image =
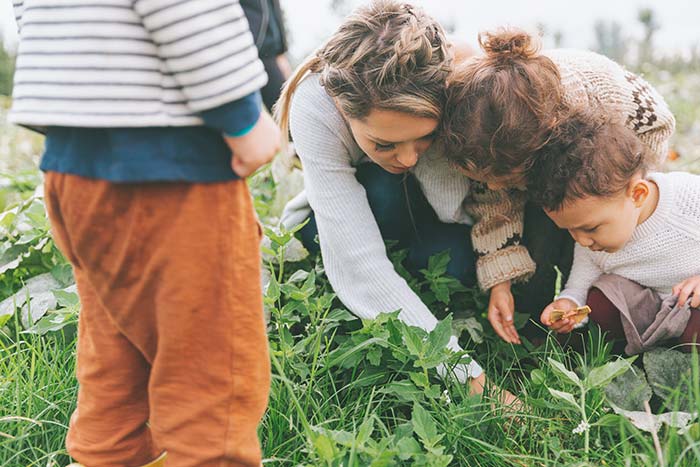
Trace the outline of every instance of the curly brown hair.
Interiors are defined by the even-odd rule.
[[[551,59],[539,53],[539,43],[531,36],[522,30],[510,28],[479,34],[479,43],[485,54],[457,66],[450,80],[447,93],[447,102],[443,115],[441,138],[445,153],[452,163],[481,179],[497,178],[511,175],[516,172],[525,173],[531,165],[534,153],[545,145],[561,116],[567,112],[558,68]]]
[[[528,196],[533,202],[549,211],[557,211],[569,202],[587,197],[607,197],[615,195],[623,191],[634,176],[640,173],[644,175],[653,164],[655,156],[638,138],[634,131],[608,117],[602,117],[591,110],[575,110],[555,128],[547,144],[538,151],[533,159],[533,164],[527,175]]]

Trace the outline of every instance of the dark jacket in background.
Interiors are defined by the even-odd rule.
[[[284,28],[282,11],[279,0],[241,0],[240,3],[243,8],[247,18],[257,46],[260,58],[275,57],[286,52],[288,48],[287,44],[286,35]]]

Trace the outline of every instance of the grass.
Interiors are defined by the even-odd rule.
[[[75,407],[77,395],[77,384],[74,373],[75,357],[75,334],[55,333],[49,336],[24,335],[17,332],[10,337],[0,340],[0,466],[43,466],[66,465],[69,459],[64,449],[64,440],[70,415]]]
[[[700,466],[700,426],[696,420],[684,431],[663,424],[654,434],[643,430],[612,410],[611,384],[599,375],[615,376],[624,370],[613,382],[631,394],[630,375],[640,375],[641,360],[632,365],[615,357],[596,331],[585,335],[584,353],[564,349],[551,337],[542,347],[514,347],[499,341],[484,318],[484,296],[457,288],[440,291],[441,261],[437,259],[426,276],[408,279],[432,309],[448,310],[455,319],[468,319],[470,331],[462,332],[461,343],[477,357],[495,383],[520,395],[528,409],[514,418],[495,405],[496,393],[483,398],[470,397],[462,383],[439,380],[433,368],[440,363],[454,364],[462,357],[444,352],[441,344],[450,329],[450,322],[429,336],[403,325],[390,315],[370,323],[355,319],[333,295],[317,256],[288,261],[293,243],[290,233],[268,231],[266,268],[271,278],[264,298],[270,318],[269,332],[273,369],[272,391],[268,411],[260,428],[266,465],[382,466],[401,465],[448,466]],[[73,325],[42,335],[27,333],[16,314],[1,327],[0,346],[0,466],[61,466],[70,462],[63,446],[67,425],[75,404],[77,385],[74,375],[75,329]],[[0,213],[31,197],[40,178],[35,170],[42,139],[24,130],[6,125],[0,104]],[[666,97],[678,118],[678,134],[673,143],[682,156],[668,168],[700,171],[700,77],[696,74],[667,75],[651,71],[649,77]],[[657,414],[671,411],[700,412],[700,372],[696,355],[684,360],[670,382],[647,370],[651,408]],[[1,274],[0,301],[20,289],[25,279],[42,272],[61,272],[62,261],[49,246],[39,244],[46,234],[42,229],[32,245],[40,245],[14,269]],[[283,181],[264,171],[250,181],[260,216],[272,223],[279,209]],[[0,214],[0,242],[12,243],[11,224]],[[439,299],[447,292],[447,304]]]

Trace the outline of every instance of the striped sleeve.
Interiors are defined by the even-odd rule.
[[[151,38],[158,48],[159,54],[182,89],[188,101],[188,106],[194,111],[199,112],[213,108],[241,98],[259,89],[267,83],[267,76],[257,53],[247,20],[238,0],[135,0],[134,6]]]
[[[17,26],[17,30],[20,31],[21,27],[21,22],[24,10],[24,0],[13,0],[12,4],[13,6],[14,14]]]

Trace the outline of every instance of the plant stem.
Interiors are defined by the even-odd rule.
[[[663,454],[661,447],[660,442],[657,431],[653,430],[651,433],[655,448],[658,461],[660,467],[664,467],[666,465],[664,461]],[[653,420],[653,416],[650,407],[649,402],[645,399],[644,404],[645,411],[651,420]]]
[[[581,394],[580,407],[584,430],[584,450],[586,463],[589,459],[590,439],[589,429],[587,417],[585,404],[586,398],[586,392],[585,388],[581,388]]]

